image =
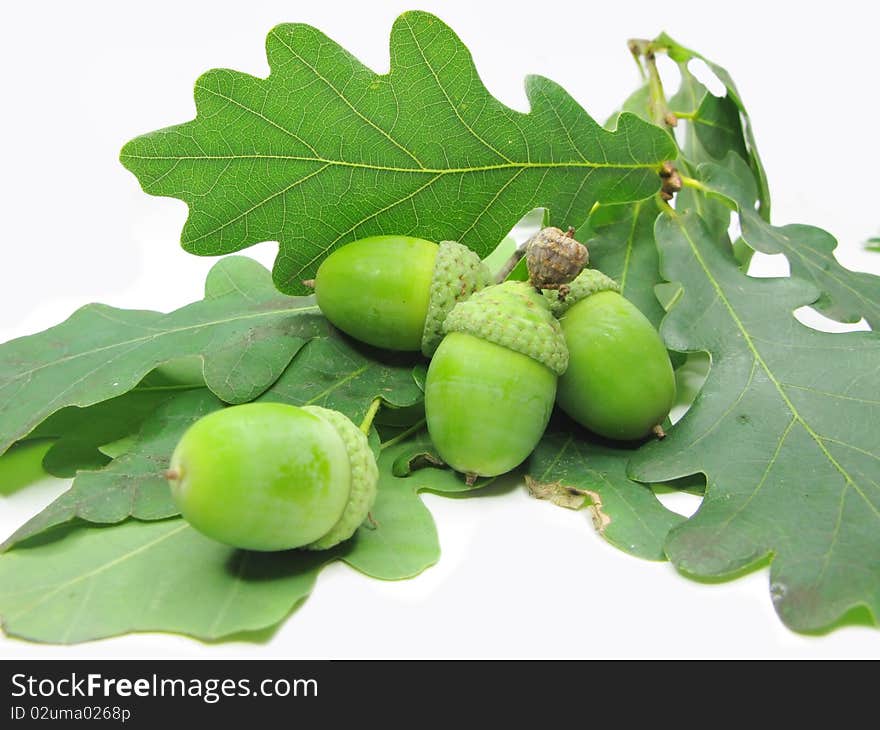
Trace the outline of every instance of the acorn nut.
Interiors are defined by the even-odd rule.
[[[439,244],[413,237],[394,235],[369,237],[346,244],[329,255],[321,264],[315,277],[315,290],[318,306],[331,324],[358,340],[383,349],[403,351],[421,351],[426,357],[431,357],[442,339],[442,324],[450,310],[461,300],[490,283],[491,275],[476,253],[456,242],[444,241]]]
[[[673,369],[666,349],[657,331],[639,309],[620,294],[617,283],[597,270],[585,270],[571,284],[569,294],[562,301],[556,292],[544,293],[560,321],[570,355],[569,366],[558,382],[557,404],[577,422],[599,435],[618,440],[640,439],[653,431],[662,434],[660,426],[674,403],[676,389]]]

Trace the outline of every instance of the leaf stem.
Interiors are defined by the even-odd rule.
[[[659,126],[667,128],[676,126],[677,120],[676,116],[669,107],[665,94],[653,51],[645,56],[645,62],[647,69],[651,111],[654,123]]]
[[[376,397],[371,403],[359,428],[365,435],[369,435],[370,430],[374,419],[378,411],[382,404],[382,400],[381,397]]]
[[[410,436],[420,431],[425,427],[426,419],[423,418],[399,434],[380,444],[380,452],[403,441]]]
[[[679,175],[683,186],[693,189],[708,196],[712,196],[721,202],[733,212],[738,212],[738,206],[736,202],[721,194],[706,185],[701,181],[691,177],[683,175]]]
[[[663,213],[668,215],[672,218],[676,218],[677,214],[674,208],[658,193],[655,197],[657,204]]]
[[[707,194],[711,193],[713,191],[702,182],[694,178],[684,175],[680,175],[682,183],[685,187],[691,188]]]
[[[631,39],[628,44],[629,49],[639,66],[642,77],[647,81],[649,93],[649,105],[653,123],[665,129],[677,126],[677,116],[670,108],[667,101],[659,72],[657,68],[655,53],[663,48],[656,46],[654,42],[641,39]],[[644,64],[640,63],[640,58],[644,59]]]
[[[632,39],[627,43],[632,57],[638,68],[641,80],[646,82],[647,78],[645,70],[641,62],[640,58],[642,54],[642,48],[646,42],[638,39]]]

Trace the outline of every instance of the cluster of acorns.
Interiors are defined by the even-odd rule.
[[[660,426],[675,399],[675,380],[667,351],[652,324],[620,293],[617,283],[597,270],[585,268],[588,249],[557,228],[546,228],[524,246],[530,280],[492,284],[492,275],[474,252],[455,242],[436,243],[404,236],[370,237],[342,246],[320,265],[314,284],[318,306],[331,323],[354,339],[388,350],[421,352],[431,360],[425,384],[425,417],[430,438],[439,456],[468,480],[499,475],[516,468],[530,455],[543,435],[555,403],[575,421],[595,433],[614,440],[635,440],[663,432]],[[343,414],[325,408],[257,403],[226,408],[202,418],[185,433],[175,451],[167,473],[174,498],[184,517],[203,534],[236,547],[255,550],[326,549],[350,538],[367,517],[376,496],[378,469],[365,434]]]

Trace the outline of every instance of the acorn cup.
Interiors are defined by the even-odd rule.
[[[549,302],[528,283],[512,281],[482,289],[453,308],[444,322],[445,335],[428,368],[425,391],[425,408],[428,431],[440,457],[457,471],[466,474],[470,484],[479,476],[496,476],[510,471],[527,458],[543,435],[553,407],[558,376],[566,370],[568,354],[560,325],[551,314]]]
[[[652,432],[662,438],[662,424],[675,400],[676,389],[673,369],[666,349],[657,331],[639,309],[621,295],[618,283],[596,270],[584,270],[571,284],[564,298],[554,291],[544,292],[553,312],[559,319],[569,352],[569,367],[559,381],[556,399],[561,409],[577,422],[599,435],[618,440],[638,440]]]
[[[444,241],[439,244],[417,238],[396,235],[368,237],[346,244],[329,255],[319,267],[314,284],[317,303],[325,317],[337,328],[358,340],[380,348],[401,351],[420,351],[427,357],[431,357],[442,339],[442,324],[454,305],[491,282],[491,274],[475,252],[456,242]]]

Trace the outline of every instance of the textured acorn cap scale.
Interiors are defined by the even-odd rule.
[[[368,516],[377,495],[378,469],[375,458],[365,435],[353,422],[340,412],[316,406],[303,406],[304,410],[324,420],[334,428],[342,439],[348,453],[351,469],[351,487],[348,502],[339,520],[325,535],[303,548],[312,550],[322,550],[330,548],[350,538]]]
[[[491,283],[491,273],[476,253],[460,243],[452,241],[441,241],[439,246],[432,277],[428,310],[422,340],[422,352],[427,358],[433,355],[443,338],[443,324],[448,314],[458,303]]]
[[[557,318],[562,316],[574,305],[592,295],[602,291],[609,291],[620,292],[620,286],[611,278],[596,269],[585,269],[570,283],[569,288],[564,297],[560,297],[559,291],[547,290],[542,293],[550,304],[551,311]]]
[[[549,302],[527,282],[510,281],[482,289],[455,306],[446,319],[444,325],[445,333],[459,332],[474,336],[528,356],[560,375],[565,372],[568,362],[568,351],[560,325],[551,313]]]

